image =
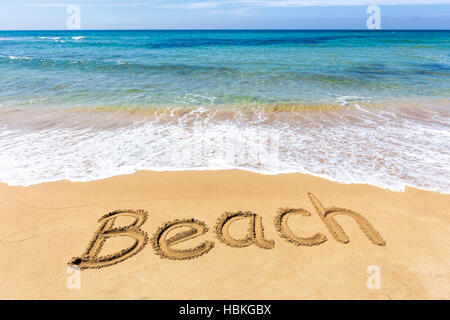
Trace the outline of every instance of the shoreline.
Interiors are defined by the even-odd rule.
[[[410,188],[402,192],[395,192],[368,185],[343,184],[304,174],[263,175],[239,170],[220,171],[140,172],[89,182],[52,182],[26,187],[0,185],[0,210],[2,214],[0,249],[4,257],[0,272],[4,284],[0,290],[0,298],[7,299],[98,299],[334,299],[449,299],[448,289],[450,280],[447,248],[450,244],[448,210],[450,206],[450,195]],[[148,238],[148,242],[131,257],[108,266],[81,271],[81,288],[70,290],[66,284],[70,275],[68,264],[73,257],[81,257],[99,226],[98,220],[108,213],[123,209],[147,211],[149,215],[140,228]],[[173,245],[177,257],[186,255],[186,251],[204,243],[214,243],[212,248],[198,256],[179,260],[165,257],[171,251],[160,254],[155,246],[156,235],[170,222],[193,218],[209,229],[197,237]],[[238,248],[233,241],[245,238],[247,230],[245,221],[237,221],[228,227],[230,238],[218,238],[217,224],[226,212],[240,212],[256,213],[263,227],[267,248],[258,247],[257,242]],[[335,219],[349,239],[347,243],[341,242],[322,219],[309,195],[314,195],[324,208],[337,207],[349,210],[365,218],[385,242],[373,242],[350,216],[340,216]],[[98,258],[118,252],[131,244],[129,237],[115,237],[105,241]],[[275,223],[281,213],[280,208],[304,209],[310,216],[294,214],[289,218],[289,233],[281,233],[280,224]],[[378,266],[381,273],[381,289],[369,289],[367,284],[370,266]],[[295,242],[318,233],[322,235],[321,243],[303,245]],[[133,219],[118,217],[117,224],[126,227]]]
[[[267,112],[260,108],[244,108],[240,111],[187,109],[178,114],[176,109],[168,109],[161,113],[147,114],[109,110],[105,113],[39,109],[19,110],[4,113],[0,120],[0,145],[4,166],[0,176],[0,180],[11,185],[28,185],[51,181],[91,181],[123,174],[131,174],[138,170],[158,171],[243,170],[265,174],[286,174],[295,173],[310,174],[341,183],[369,184],[395,191],[402,191],[406,186],[448,194],[450,190],[448,169],[445,165],[448,161],[448,132],[449,114],[441,108],[415,107],[411,105],[401,107],[369,108],[355,103],[354,107],[342,107],[338,110],[317,110],[310,112],[289,112],[283,108],[275,112]]]
[[[373,184],[360,182],[345,182],[334,179],[325,175],[322,175],[310,173],[305,173],[296,171],[280,172],[273,173],[254,170],[246,168],[233,168],[225,169],[221,168],[215,169],[200,167],[202,168],[188,168],[190,169],[180,168],[168,169],[166,168],[158,170],[159,169],[140,169],[127,173],[123,173],[102,177],[94,178],[91,180],[74,180],[62,179],[26,184],[10,184],[0,181],[0,186],[3,185],[7,187],[17,187],[26,188],[55,183],[89,183],[102,181],[112,179],[116,177],[123,177],[137,175],[144,173],[157,173],[159,174],[168,172],[175,173],[179,173],[188,172],[192,173],[199,172],[244,172],[264,176],[274,176],[297,175],[307,176],[314,178],[325,180],[332,183],[336,183],[342,185],[352,185],[366,187],[372,187],[391,192],[399,193],[403,193],[410,189],[418,191],[435,193],[441,195],[450,195],[450,192],[446,192],[437,190],[424,189],[419,187],[405,184],[402,189],[393,189]]]

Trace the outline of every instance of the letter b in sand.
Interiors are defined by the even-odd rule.
[[[147,218],[147,213],[142,210],[135,211],[131,210],[119,210],[108,214],[99,219],[100,226],[91,241],[86,251],[79,257],[73,258],[69,263],[69,265],[75,265],[82,269],[95,268],[93,269],[109,266],[125,260],[138,253],[146,244],[148,240],[146,233],[139,228],[144,224]],[[114,254],[99,257],[99,254],[105,241],[109,238],[122,236],[131,237],[136,241],[128,248]],[[125,227],[113,228],[116,218],[125,216],[136,219],[133,223]]]

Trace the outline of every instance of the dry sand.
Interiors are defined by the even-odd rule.
[[[0,298],[7,299],[259,299],[450,299],[450,196],[408,188],[405,192],[393,192],[366,185],[345,185],[302,174],[268,176],[239,171],[188,172],[144,172],[86,183],[56,182],[27,187],[10,187],[0,183],[0,253]],[[74,257],[82,256],[99,227],[99,218],[118,209],[143,210],[148,213],[135,227],[140,230],[141,250],[118,263],[100,268],[81,270],[81,289],[67,289],[68,263]],[[133,245],[132,237],[112,237],[101,243],[98,257],[119,252]],[[326,225],[334,224],[317,213],[332,206],[349,209],[327,213],[343,229],[330,232]],[[367,278],[376,276],[365,272],[378,266],[381,278],[380,289],[368,289]],[[182,236],[169,222],[195,218],[190,229],[186,227]],[[119,217],[114,226],[127,226],[135,219]],[[166,243],[154,235],[158,230],[172,234]],[[245,219],[228,221],[239,211],[246,215]],[[191,259],[176,260],[196,248]],[[216,229],[225,230],[225,234],[216,235]],[[361,228],[351,216],[360,218]],[[309,193],[320,203],[313,203]],[[164,251],[174,255],[169,260]],[[195,238],[195,232],[205,233]],[[183,242],[183,237],[193,238]],[[343,212],[349,215],[335,216]],[[373,228],[368,227],[364,217]]]

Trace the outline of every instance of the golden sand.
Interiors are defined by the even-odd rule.
[[[86,183],[60,182],[47,183],[24,188],[0,184],[0,211],[2,216],[0,246],[2,257],[0,265],[0,299],[78,299],[82,298],[127,299],[245,299],[450,299],[450,253],[450,196],[409,188],[404,192],[393,192],[366,185],[345,185],[302,174],[291,174],[270,176],[240,171],[144,172]],[[67,263],[81,266],[79,290],[67,285],[75,273]]]

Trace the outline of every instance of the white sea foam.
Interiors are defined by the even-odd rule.
[[[71,38],[74,40],[80,40],[85,38],[87,37],[81,36],[75,36]]]
[[[56,180],[87,181],[144,170],[164,171],[175,170],[200,170],[241,169],[268,174],[300,172],[311,174],[344,183],[370,184],[397,191],[409,186],[446,193],[450,193],[450,114],[443,112],[415,109],[400,110],[360,107],[346,108],[328,112],[268,112],[261,108],[222,111],[203,109],[158,111],[151,115],[141,116],[135,113],[100,112],[36,111],[32,113],[28,110],[3,113],[0,118],[0,181],[13,185],[29,185]]]
[[[43,39],[44,41],[44,39],[53,40],[58,40],[62,38],[60,37],[48,37],[42,36],[40,37],[39,38],[39,39]]]
[[[337,97],[336,98],[336,99],[341,106],[346,107],[350,106],[352,102],[357,101],[370,101],[372,97],[349,96],[351,95],[342,95]]]
[[[22,57],[12,56],[13,55],[9,56],[9,59],[12,60],[32,60],[32,58],[28,57],[24,56],[26,57]]]

